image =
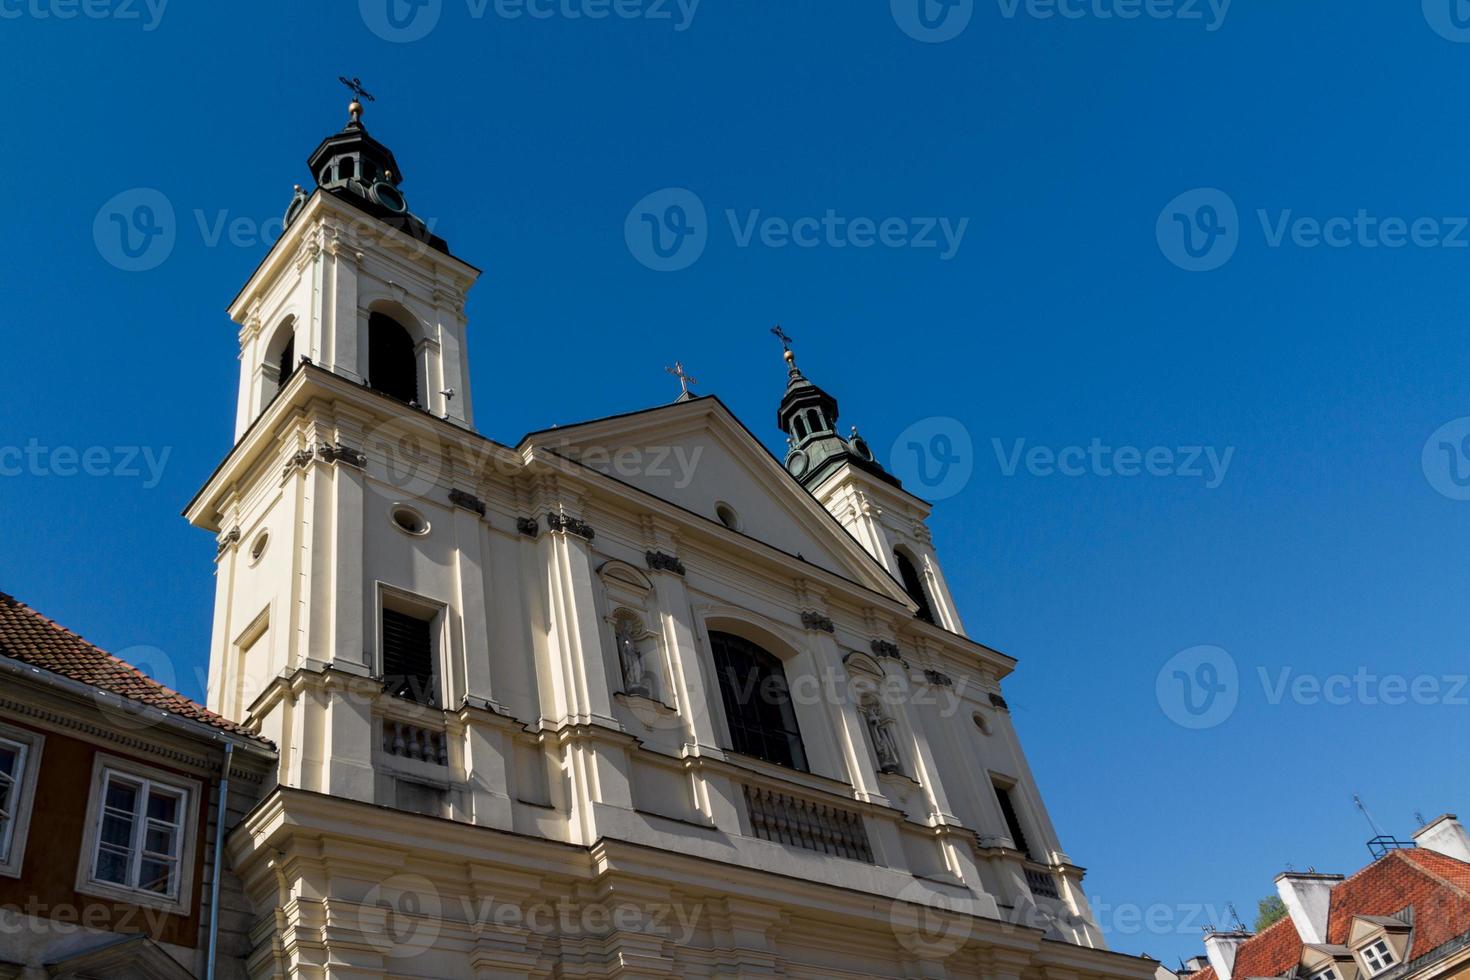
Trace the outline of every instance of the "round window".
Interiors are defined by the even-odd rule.
[[[254,539],[250,547],[250,559],[252,563],[259,561],[266,551],[269,541],[269,531],[262,530]]]
[[[988,736],[992,734],[990,723],[981,713],[977,712],[973,716],[974,723],[981,733]]]
[[[741,527],[739,517],[736,511],[728,504],[722,502],[716,505],[716,513],[719,520],[728,528],[732,530],[739,531]]]
[[[426,535],[429,531],[430,526],[423,516],[413,509],[406,506],[396,506],[392,512],[392,519],[395,526],[406,533],[416,536]]]

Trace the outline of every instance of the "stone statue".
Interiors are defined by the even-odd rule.
[[[642,625],[636,618],[629,616],[619,616],[616,620],[616,634],[618,651],[626,693],[657,700],[654,677],[648,669],[640,642],[643,634]]]
[[[894,733],[894,722],[884,712],[881,706],[875,701],[869,701],[863,705],[862,712],[870,733],[881,772],[898,774],[903,772],[897,739]]]

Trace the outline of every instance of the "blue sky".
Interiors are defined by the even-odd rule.
[[[549,17],[512,16],[521,5],[441,0],[392,25],[379,2],[234,5],[100,1],[69,19],[66,0],[0,0],[0,76],[8,97],[3,173],[12,203],[0,257],[6,388],[0,407],[0,587],[194,693],[210,635],[213,541],[177,515],[230,445],[237,369],[235,331],[222,310],[257,262],[316,141],[345,122],[339,74],[359,75],[378,97],[365,121],[402,161],[410,205],[485,273],[469,307],[479,427],[504,442],[535,428],[649,406],[678,394],[664,367],[677,359],[779,450],[771,422],[784,378],[771,324],[794,335],[805,371],[841,398],[844,421],[912,468],[911,442],[952,462],[932,526],[973,636],[1022,659],[1007,696],[1051,810],[1117,948],[1171,959],[1200,949],[1199,927],[1232,901],[1246,920],[1286,864],[1350,872],[1367,860],[1368,827],[1350,801],[1359,792],[1387,831],[1407,836],[1414,818],[1468,806],[1465,746],[1470,512],[1460,468],[1470,469],[1470,352],[1462,326],[1470,290],[1470,119],[1459,100],[1470,48],[1447,0],[1383,5],[1087,1],[1086,5],[980,0],[950,10],[840,3],[621,2],[619,15],[589,20],[587,0],[558,0]],[[172,248],[151,271],[129,271],[108,239],[108,201],[156,189],[174,212]],[[657,272],[643,213],[671,235],[672,205],[694,200],[706,215],[682,269]]]

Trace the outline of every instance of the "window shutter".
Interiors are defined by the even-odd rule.
[[[383,610],[383,673],[389,694],[433,706],[438,701],[433,664],[433,651],[430,622],[393,610]]]

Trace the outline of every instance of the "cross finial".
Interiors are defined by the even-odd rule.
[[[699,382],[687,373],[681,361],[676,361],[673,367],[666,367],[666,372],[678,378],[681,385],[681,400],[692,397],[690,386]]]
[[[789,351],[793,340],[784,330],[779,324],[770,331],[781,341],[784,350]]]
[[[375,97],[365,89],[359,78],[355,76],[351,78],[344,76],[339,76],[339,82],[348,88],[353,94],[353,99],[349,106],[349,112],[353,122],[359,122],[363,110],[362,101],[375,101]]]

